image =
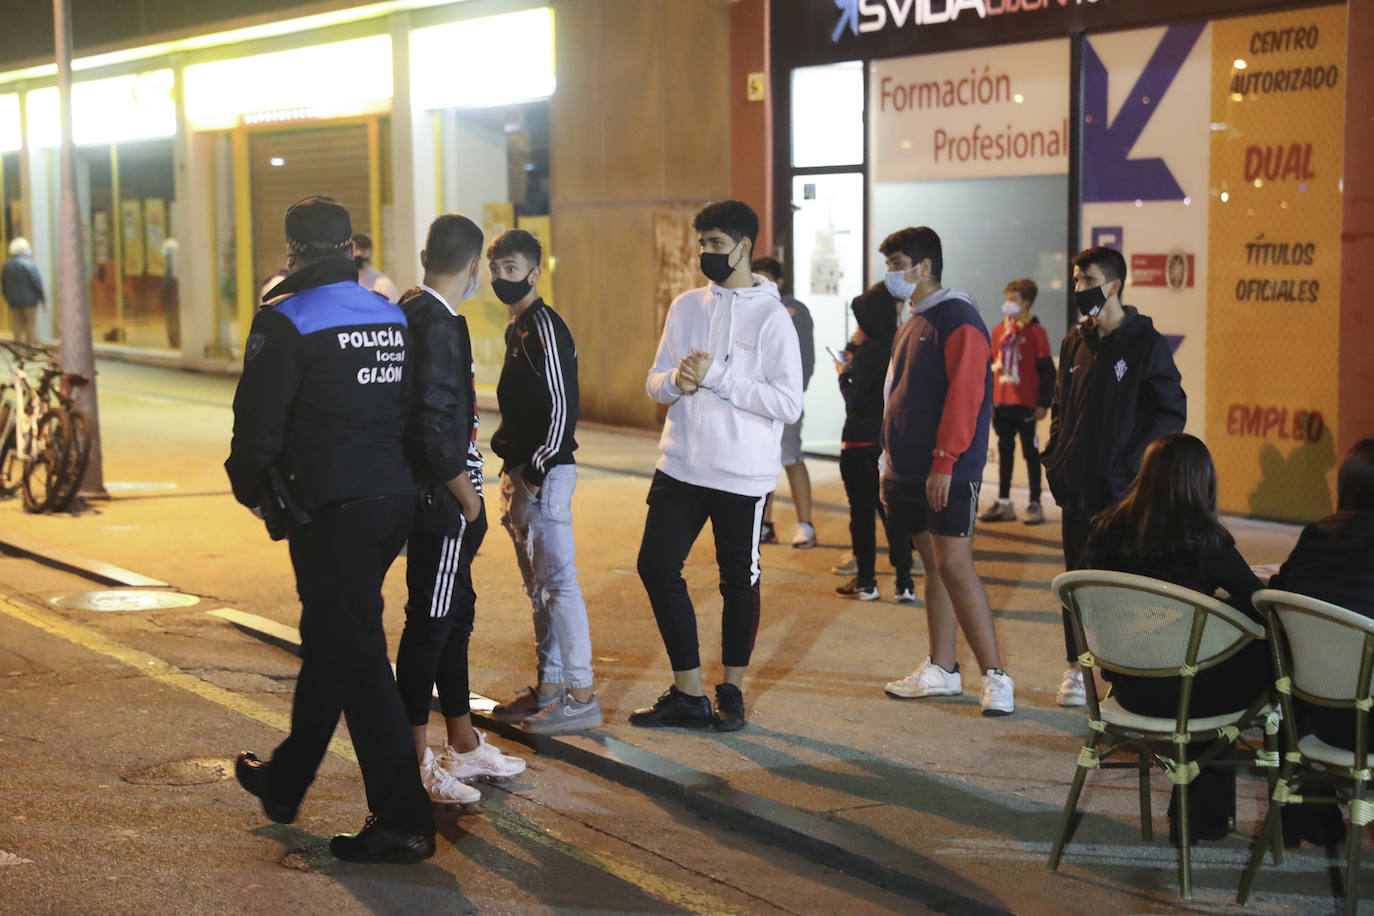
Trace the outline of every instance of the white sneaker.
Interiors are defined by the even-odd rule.
[[[1011,677],[999,669],[988,669],[983,676],[981,707],[982,715],[990,717],[1008,715],[1014,713],[1014,684]]]
[[[426,748],[420,764],[420,773],[422,784],[432,800],[440,804],[474,804],[480,801],[481,795],[479,790],[460,781],[438,764],[431,749]]]
[[[446,743],[439,763],[455,778],[464,780],[478,778],[501,779],[513,777],[524,772],[527,763],[521,758],[503,755],[497,748],[487,743],[485,736],[481,731],[476,731],[479,742],[478,748],[468,752],[458,752]]]
[[[842,556],[839,562],[832,568],[832,572],[837,575],[844,576],[851,576],[856,575],[858,571],[857,560],[851,551]]]
[[[962,694],[962,678],[956,662],[955,671],[947,671],[927,657],[908,677],[885,684],[885,693],[896,698],[917,698],[947,696],[956,696]]]
[[[1083,673],[1081,669],[1075,668],[1068,668],[1065,672],[1057,693],[1057,702],[1060,707],[1081,707],[1086,705],[1086,692]]]
[[[898,591],[895,596],[896,603],[915,603],[916,597],[914,587],[908,587]]]
[[[808,523],[799,523],[792,539],[791,544],[792,548],[807,549],[815,547],[817,542],[814,528],[812,524]]]

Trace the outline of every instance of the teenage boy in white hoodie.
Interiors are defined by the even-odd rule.
[[[741,201],[722,201],[704,208],[693,221],[699,235],[701,271],[712,283],[679,295],[670,306],[660,345],[645,384],[651,399],[669,406],[660,444],[662,452],[648,496],[648,512],[637,564],[673,668],[674,682],[652,707],[634,711],[630,723],[642,727],[714,725],[719,731],[735,731],[745,724],[742,684],[759,624],[759,537],[765,499],[781,470],[780,447],[783,426],[800,418],[802,407],[802,368],[796,331],[774,283],[751,274],[751,260],[759,226],[755,212]],[[715,714],[702,683],[695,612],[680,570],[705,521],[711,520],[722,596],[722,683],[715,688]]]

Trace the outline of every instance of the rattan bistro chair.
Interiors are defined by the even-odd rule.
[[[1368,718],[1371,707],[1371,673],[1374,668],[1374,621],[1339,606],[1289,592],[1268,589],[1257,592],[1251,600],[1269,621],[1277,691],[1284,720],[1285,756],[1260,837],[1242,878],[1237,901],[1245,903],[1266,847],[1280,840],[1282,806],[1311,801],[1348,801],[1351,812],[1345,892],[1345,913],[1354,914],[1357,905],[1356,882],[1363,827],[1374,820],[1374,803],[1366,799],[1371,775],[1368,763]],[[1354,721],[1355,751],[1328,745],[1313,735],[1299,736],[1291,698],[1295,696],[1310,704],[1350,710]],[[1319,779],[1331,786],[1335,795],[1305,798],[1295,793],[1303,779]]]
[[[1173,584],[1138,575],[1096,570],[1060,573],[1051,586],[1070,617],[1084,676],[1090,724],[1047,866],[1052,871],[1057,869],[1087,773],[1097,768],[1134,768],[1138,770],[1142,838],[1152,839],[1149,769],[1157,765],[1175,785],[1187,786],[1216,755],[1234,745],[1242,730],[1271,709],[1266,689],[1247,708],[1221,715],[1189,719],[1188,714],[1196,674],[1229,658],[1266,633],[1260,625],[1219,600]],[[1145,717],[1127,711],[1113,699],[1099,699],[1093,668],[1136,676],[1182,679],[1178,712],[1174,718]],[[1179,878],[1181,896],[1192,898],[1187,792],[1178,792]],[[1276,716],[1270,716],[1265,731],[1266,752],[1256,757],[1266,764],[1277,764]],[[1189,743],[1211,740],[1197,755],[1190,757]],[[1122,751],[1136,755],[1135,761],[1106,760]]]

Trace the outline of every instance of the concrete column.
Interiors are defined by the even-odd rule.
[[[390,141],[390,158],[393,174],[394,237],[391,249],[386,255],[388,273],[402,290],[419,276],[419,252],[423,246],[424,234],[432,217],[434,196],[431,140],[427,120],[412,107],[409,42],[410,16],[398,13],[387,20],[392,41],[393,89]]]
[[[1374,3],[1353,1],[1347,4],[1346,114],[1341,309],[1339,336],[1339,359],[1337,445],[1339,459],[1358,439],[1374,436],[1374,360],[1369,357],[1374,351],[1374,276],[1367,266],[1374,262],[1374,175],[1368,167],[1368,152],[1374,144],[1374,58],[1368,52],[1374,45]]]

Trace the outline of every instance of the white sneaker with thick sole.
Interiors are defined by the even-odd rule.
[[[956,662],[955,671],[947,671],[927,657],[918,668],[904,678],[885,684],[885,692],[890,696],[903,699],[948,696],[956,696],[962,694],[962,678]]]
[[[438,764],[431,749],[426,748],[420,764],[420,772],[422,784],[432,800],[440,804],[475,804],[481,800],[481,795],[479,790],[460,781]]]
[[[812,524],[808,523],[799,523],[790,544],[793,548],[808,549],[815,547],[817,543],[816,538],[815,530]]]
[[[832,572],[837,575],[844,576],[851,576],[856,575],[858,571],[857,560],[852,552],[842,556],[839,562],[832,568]]]
[[[914,603],[916,599],[914,588],[906,588],[898,591],[895,596],[896,603]]]
[[[445,744],[444,751],[440,758],[440,765],[456,778],[466,780],[479,778],[502,779],[513,777],[524,772],[527,763],[521,758],[503,755],[497,748],[487,743],[485,736],[481,731],[475,731],[479,741],[478,748],[468,752],[457,752],[451,745]]]
[[[1086,705],[1086,692],[1083,673],[1081,669],[1069,668],[1065,672],[1057,693],[1057,702],[1060,707],[1081,707]]]
[[[989,717],[1010,715],[1015,711],[1014,696],[1014,683],[1011,677],[999,669],[988,669],[983,676],[981,706],[982,715]]]

